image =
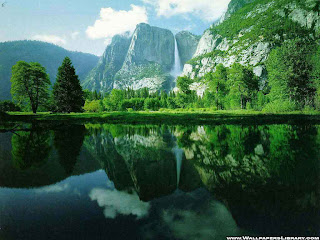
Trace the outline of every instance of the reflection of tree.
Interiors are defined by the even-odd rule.
[[[84,140],[85,132],[85,127],[82,125],[69,125],[71,126],[66,126],[54,131],[55,134],[54,141],[55,148],[57,149],[59,156],[59,160],[61,164],[65,168],[66,174],[71,174],[78,157]]]
[[[20,132],[13,135],[11,140],[12,144],[12,160],[15,167],[22,170],[28,169],[32,167],[39,167],[46,161],[51,148],[50,145],[50,135],[49,131],[39,130],[34,130],[35,126],[30,131]]]
[[[319,149],[320,144],[318,131],[316,127],[311,125],[278,125],[256,126],[225,126],[201,127],[189,134],[187,139],[180,133],[177,138],[182,137],[184,141],[179,141],[186,153],[187,159],[192,160],[205,186],[228,205],[237,221],[250,228],[255,227],[263,232],[266,226],[272,226],[269,230],[269,234],[282,232],[284,235],[286,227],[292,232],[293,225],[296,235],[301,232],[306,234],[315,233],[315,229],[319,229],[318,220],[320,192],[319,183]],[[256,224],[263,217],[263,225]]]

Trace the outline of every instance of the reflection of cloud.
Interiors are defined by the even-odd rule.
[[[131,215],[129,214],[135,215],[140,218],[147,216],[150,206],[150,204],[141,201],[136,193],[132,194],[125,192],[120,192],[116,190],[111,190],[105,189],[95,188],[90,192],[89,196],[92,201],[96,200],[99,206],[104,208],[104,214],[106,218],[116,218],[117,214],[126,215]]]
[[[36,189],[35,190],[36,193],[55,193],[62,192],[68,190],[69,190],[70,186],[69,184],[62,184],[60,185],[56,184],[56,185],[47,186]]]
[[[225,239],[226,236],[236,236],[240,234],[240,231],[230,213],[225,206],[218,202],[214,201],[215,202],[210,202],[208,208],[199,212],[191,210],[165,210],[163,213],[163,220],[166,224],[172,231],[175,236],[180,239]]]

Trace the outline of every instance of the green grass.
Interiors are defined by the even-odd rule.
[[[41,113],[36,114],[19,112],[10,112],[8,117],[1,120],[4,122],[55,122],[88,123],[102,123],[137,124],[180,124],[184,125],[193,124],[224,124],[226,123],[248,125],[257,124],[290,123],[303,123],[305,122],[320,123],[320,112],[308,112],[306,113],[297,111],[296,112],[271,114],[262,112],[244,110],[224,111],[213,111],[209,109],[196,109],[192,111],[179,109],[177,110],[172,110],[153,112],[144,111],[142,112],[114,112],[92,113],[79,113],[63,114]]]

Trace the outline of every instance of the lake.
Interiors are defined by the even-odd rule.
[[[223,239],[227,236],[320,236],[320,125],[307,124],[291,125],[222,125],[200,126],[115,125],[87,123],[83,125],[59,123],[52,124],[34,123],[17,126],[11,124],[1,128],[0,137],[0,239]]]

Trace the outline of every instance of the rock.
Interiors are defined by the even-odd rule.
[[[147,64],[151,62],[156,63],[162,66],[163,70],[170,71],[174,63],[174,59],[175,43],[174,36],[171,31],[157,27],[153,27],[147,24],[143,23],[138,25],[132,37],[131,43],[127,54],[126,59],[124,64],[128,66],[133,65],[131,64],[140,65]]]
[[[222,40],[221,36],[214,36],[210,30],[207,30],[201,38],[197,47],[196,53],[195,53],[193,57],[195,57],[211,52],[220,44]]]
[[[181,64],[184,65],[187,61],[191,59],[196,51],[197,47],[201,37],[193,34],[187,31],[184,31],[177,33],[175,37],[177,42],[180,58]]]
[[[175,44],[175,39],[173,33],[169,30],[151,26],[147,24],[143,23],[138,25],[132,37],[124,36],[116,36],[107,48],[98,65],[90,73],[84,86],[91,90],[100,90],[104,92],[109,92],[114,88],[121,89],[125,89],[129,87],[135,89],[146,87],[153,91],[164,89],[172,90],[173,83],[173,77],[169,75],[174,64]],[[191,56],[193,55],[185,50],[184,54]],[[195,38],[194,35],[190,34],[190,39]],[[192,41],[187,39],[187,42],[191,45]]]
[[[143,23],[138,25],[132,37],[131,43],[125,60],[123,66],[120,71],[116,74],[114,88],[123,89],[130,87],[136,89],[146,87],[153,91],[161,89],[171,89],[173,80],[169,73],[174,63],[175,39],[171,31],[157,27],[153,27],[147,24]]]
[[[84,87],[93,91],[94,90],[105,92],[111,91],[113,89],[114,77],[117,72],[122,68],[124,61],[128,51],[131,39],[129,36],[123,35],[116,35],[112,40],[111,44],[107,47],[103,55],[100,59],[97,65],[89,74],[86,80],[83,85]]]
[[[286,33],[287,29],[283,29],[283,34],[278,31],[279,24],[284,22],[284,17],[297,23],[306,29],[306,38],[313,34],[316,39],[320,36],[320,13],[319,15],[320,2],[316,0],[308,0],[300,2],[293,0],[289,2],[280,2],[272,0],[266,1],[262,3],[254,0],[232,0],[229,4],[227,11],[220,20],[205,31],[199,42],[196,52],[193,57],[184,67],[183,75],[194,79],[198,78],[201,83],[201,79],[206,73],[214,71],[217,65],[221,63],[226,67],[230,67],[234,63],[238,63],[253,68],[254,73],[259,77],[259,85],[262,90],[267,84],[267,73],[265,65],[271,51],[276,44],[281,44],[281,41],[285,41],[288,37],[293,38],[292,33]],[[198,90],[198,86],[194,85],[191,87],[201,95],[203,90],[203,86]],[[247,4],[252,4],[247,8],[237,15],[237,11]],[[244,21],[245,28],[241,29],[238,25],[238,21]],[[267,19],[274,19],[270,22],[265,22]],[[268,26],[266,30],[261,26]],[[300,35],[296,37],[304,37]]]

